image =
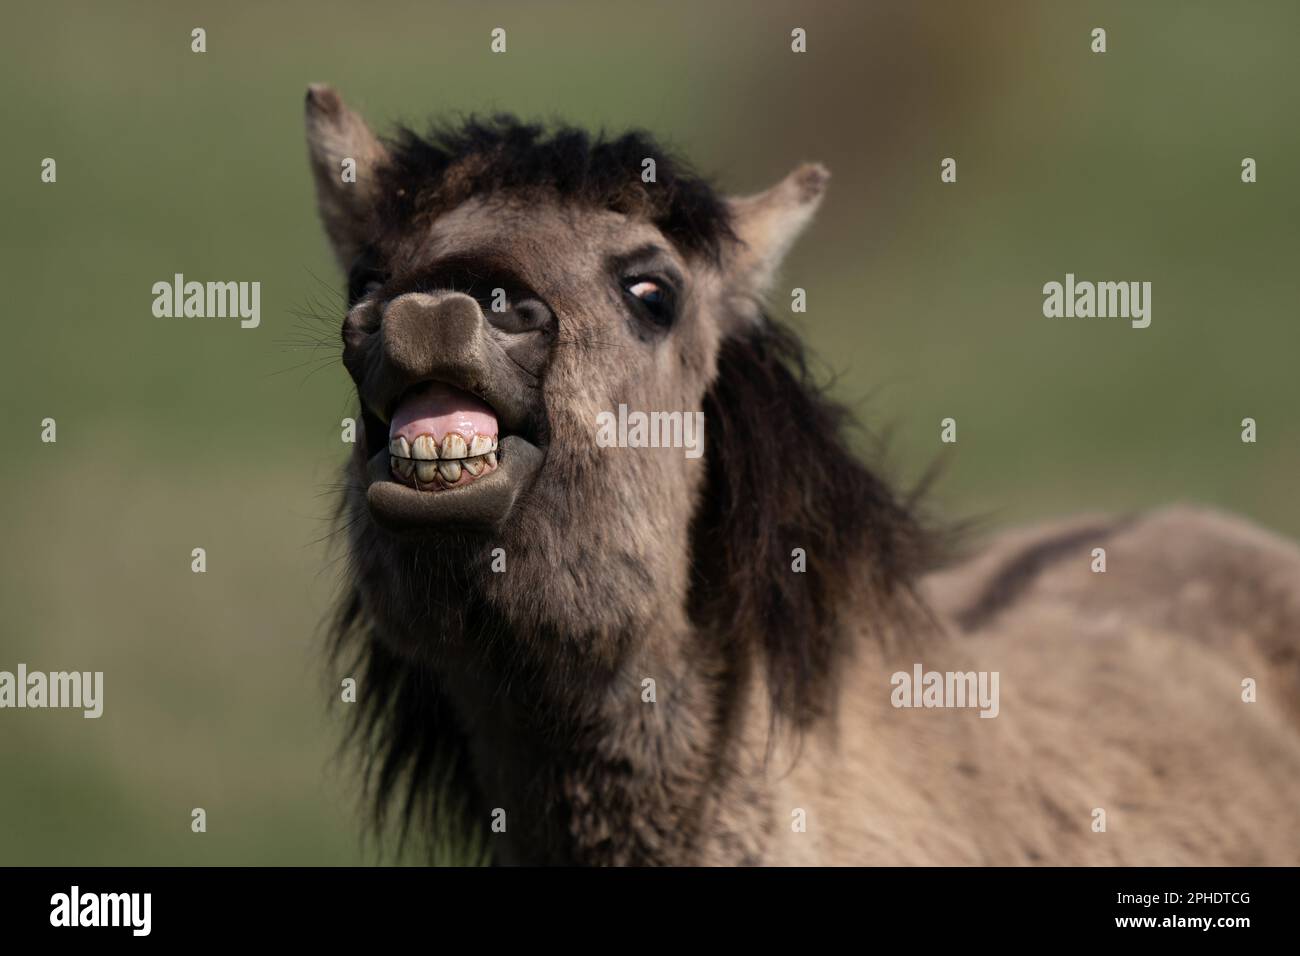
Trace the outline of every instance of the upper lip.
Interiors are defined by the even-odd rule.
[[[405,398],[431,383],[442,383],[462,390],[480,399],[488,405],[496,415],[501,433],[522,434],[536,441],[538,437],[537,407],[539,387],[536,382],[525,382],[517,372],[511,373],[514,368],[490,369],[460,365],[443,365],[433,373],[414,380],[382,374],[367,374],[358,385],[357,390],[363,406],[386,426],[391,422],[397,408]]]
[[[510,388],[492,388],[486,381],[469,374],[456,376],[441,375],[422,379],[398,391],[392,389],[388,392],[391,396],[378,407],[366,399],[364,390],[360,389],[363,406],[387,427],[392,421],[397,409],[405,399],[431,384],[446,384],[462,390],[486,403],[497,417],[499,432],[502,436],[509,434],[523,436],[535,444],[541,443],[535,410],[537,386],[531,384],[519,386],[529,394],[511,393]],[[387,448],[387,434],[382,436]]]

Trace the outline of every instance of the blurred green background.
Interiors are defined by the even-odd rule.
[[[382,858],[363,832],[355,770],[335,755],[342,731],[319,629],[336,582],[325,544],[350,390],[333,348],[302,348],[325,330],[298,314],[325,305],[339,280],[317,225],[303,143],[301,100],[308,81],[332,81],[381,133],[399,120],[420,124],[434,112],[504,110],[595,125],[649,127],[731,191],[759,190],[804,159],[823,160],[834,172],[828,203],[786,269],[775,311],[787,313],[791,286],[808,289],[809,313],[794,318],[874,430],[891,432],[890,473],[913,482],[940,453],[939,420],[959,421],[933,505],[948,516],[986,515],[993,527],[1055,514],[1198,500],[1235,510],[1292,536],[1300,534],[1296,230],[1300,5],[1261,3],[440,3],[45,3],[7,7],[0,42],[4,275],[2,520],[0,668],[104,670],[106,711],[98,721],[67,711],[0,711],[0,864],[351,863]],[[1151,280],[1154,322],[1141,332],[1120,320],[1045,320],[1040,287],[1069,273],[1092,280]],[[235,320],[154,319],[150,286],[178,272],[191,279],[261,281],[262,327],[243,331]],[[489,30],[507,28],[508,54],[489,54]],[[1258,445],[1238,440],[1243,416],[1259,421]],[[940,184],[939,161],[957,158],[958,183]],[[1259,183],[1240,183],[1242,157],[1259,161]],[[807,29],[808,54],[789,52],[790,29]],[[1108,53],[1089,52],[1092,27],[1108,29]],[[207,809],[208,833],[190,833],[190,808]],[[208,573],[190,573],[191,548],[207,548]],[[58,184],[40,183],[40,161],[57,159]],[[58,420],[58,444],[39,442],[44,417]],[[207,53],[189,52],[194,26],[207,29]]]

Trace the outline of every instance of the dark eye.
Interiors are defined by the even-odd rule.
[[[673,317],[673,305],[671,289],[667,284],[656,279],[640,276],[623,279],[623,285],[626,295],[636,303],[640,311],[654,324],[666,327],[671,324]]]

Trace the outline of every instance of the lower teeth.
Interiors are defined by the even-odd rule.
[[[467,472],[471,478],[477,478],[498,464],[497,452],[490,452],[483,455],[461,459],[423,460],[390,455],[390,469],[393,475],[408,482],[414,479],[417,485],[433,485],[437,477],[444,485],[454,485],[462,478],[462,471]]]

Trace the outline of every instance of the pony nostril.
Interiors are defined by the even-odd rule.
[[[378,310],[366,304],[355,306],[347,313],[341,327],[342,357],[344,366],[355,379],[362,372],[366,341],[375,332],[379,330],[379,319]]]
[[[554,315],[546,305],[537,299],[526,299],[518,302],[511,303],[509,308],[503,312],[488,310],[485,314],[490,324],[496,329],[511,334],[519,334],[549,330],[554,322]]]
[[[345,343],[356,341],[379,329],[380,321],[380,313],[378,308],[368,303],[363,303],[352,307],[345,316],[342,326],[342,335]]]

